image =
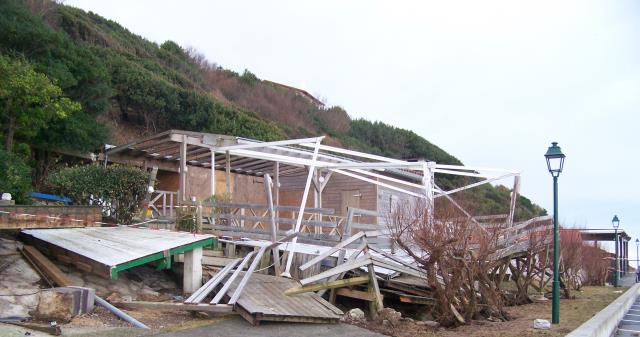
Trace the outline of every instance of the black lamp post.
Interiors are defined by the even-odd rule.
[[[620,221],[616,214],[613,218],[612,220],[612,224],[614,228],[615,252],[615,259],[614,280],[614,287],[618,287],[619,285],[619,259],[618,254],[619,256],[618,245],[619,245],[617,232],[619,225]]]
[[[553,256],[553,271],[552,294],[552,324],[559,324],[559,312],[560,308],[559,293],[559,258],[560,242],[559,235],[558,212],[558,178],[563,169],[563,167],[565,156],[562,152],[557,142],[552,142],[552,146],[549,147],[545,155],[549,171],[553,178],[554,200],[554,232],[553,241],[554,245]]]

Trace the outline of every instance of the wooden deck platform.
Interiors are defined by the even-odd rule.
[[[23,230],[22,234],[26,240],[60,261],[74,264],[82,270],[95,273],[105,277],[117,278],[117,273],[129,268],[155,261],[161,261],[167,267],[171,266],[171,256],[190,251],[196,248],[213,245],[215,238],[211,235],[201,235],[189,233],[126,227],[93,227],[89,228],[41,229]]]
[[[255,273],[244,288],[235,306],[235,310],[252,324],[257,326],[262,321],[273,321],[319,323],[338,323],[343,312],[333,305],[315,293],[306,293],[290,296],[284,295],[284,291],[299,284],[290,279]],[[229,297],[235,290],[240,278],[232,284],[227,293]]]

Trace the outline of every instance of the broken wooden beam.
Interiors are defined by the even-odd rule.
[[[21,251],[30,262],[42,273],[45,278],[50,280],[57,286],[64,287],[73,285],[67,277],[62,271],[45,256],[33,246],[25,245]]]
[[[125,309],[131,309],[135,310],[142,309],[146,309],[162,311],[197,311],[215,313],[236,314],[233,311],[233,306],[224,304],[210,305],[212,304],[189,304],[185,303],[163,302],[131,301],[133,302],[114,302],[113,304],[118,307]]]
[[[210,303],[213,304],[218,304],[229,288],[235,279],[239,274],[254,254],[254,252],[250,252],[243,260],[231,276],[227,280],[220,291],[217,293]]]
[[[371,293],[374,300],[369,302],[369,311],[371,316],[375,317],[379,311],[383,309],[384,305],[383,304],[383,298],[381,294],[373,264],[369,264],[368,267],[369,282],[368,289],[369,293]]]
[[[333,268],[318,274],[299,281],[303,286],[308,284],[313,283],[318,281],[340,273],[349,271],[372,263],[372,261],[368,253],[357,259],[352,262],[346,263]]]
[[[242,259],[235,259],[234,261],[226,266],[217,273],[199,289],[190,296],[184,303],[200,303],[219,283],[223,281],[229,271],[233,269]]]
[[[299,269],[303,271],[317,263],[321,262],[324,259],[328,257],[332,254],[345,247],[349,244],[359,239],[365,235],[365,232],[360,232],[345,240],[325,251],[306,263],[300,266]]]
[[[244,288],[251,277],[260,260],[266,251],[266,247],[262,247],[258,252],[254,258],[253,262],[247,270],[239,284],[230,298],[228,305],[234,305],[240,296]]]
[[[355,278],[344,279],[316,284],[306,286],[302,287],[297,287],[291,288],[285,291],[285,295],[291,295],[314,291],[317,291],[323,289],[331,289],[344,287],[362,284],[369,283],[369,277],[365,276],[353,277]]]
[[[367,291],[353,290],[354,289],[344,288],[340,288],[336,289],[336,295],[367,301],[374,301],[376,300],[375,296],[371,293]]]

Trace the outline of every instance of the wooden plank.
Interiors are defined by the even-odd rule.
[[[408,285],[403,284],[394,282],[390,282],[393,280],[387,280],[389,281],[385,281],[384,286],[388,288],[396,289],[406,293],[418,296],[427,296],[431,295],[431,293],[427,291],[414,288]]]
[[[300,266],[299,269],[303,271],[317,263],[318,263],[337,251],[345,247],[349,244],[359,239],[365,235],[365,232],[360,232],[356,234],[343,241],[327,250],[306,263]]]
[[[352,290],[354,289],[344,288],[340,288],[336,290],[336,295],[358,299],[368,301],[375,301],[375,296],[371,293],[366,291]]]
[[[242,261],[238,267],[226,282],[222,288],[215,296],[210,303],[213,304],[218,304],[229,288],[235,279],[242,270],[247,263],[251,258],[253,256],[254,252],[250,252]]]
[[[424,278],[425,274],[423,272],[419,272],[413,269],[404,267],[404,266],[372,256],[371,258],[374,265],[383,268],[392,270],[417,277]]]
[[[120,308],[137,310],[138,309],[146,309],[160,311],[198,311],[212,313],[235,314],[232,306],[224,304],[213,305],[209,304],[189,304],[183,303],[161,302],[132,301],[134,302],[112,302],[113,305]]]
[[[418,296],[410,295],[402,294],[404,295],[399,295],[399,298],[401,302],[406,303],[421,304],[426,305],[430,305],[434,304],[434,299],[430,297]]]
[[[32,246],[24,245],[21,251],[29,260],[34,263],[37,268],[49,279],[57,286],[62,287],[71,286],[72,284],[65,274],[54,264],[34,247]]]
[[[303,287],[297,287],[291,288],[285,291],[285,295],[291,295],[308,292],[315,291],[323,289],[330,289],[356,285],[367,283],[369,282],[369,277],[365,276],[361,276],[352,278],[326,282],[311,285]]]
[[[268,210],[270,215],[271,231],[271,239],[273,243],[277,242],[277,229],[276,217],[273,200],[272,189],[273,183],[269,174],[264,174],[264,184],[265,190],[267,197],[267,202]],[[280,276],[281,271],[280,264],[280,260],[279,251],[277,247],[273,247],[271,251],[274,263],[274,272],[276,276]]]
[[[261,258],[266,250],[266,247],[262,247],[258,252],[254,258],[252,263],[246,272],[240,283],[236,288],[228,303],[228,304],[233,305],[236,303],[242,292],[247,283],[251,277]]]
[[[229,214],[219,213],[214,215],[213,213],[212,218],[216,219],[235,220],[239,220],[259,222],[266,222],[271,220],[270,217],[262,216],[254,216],[238,214]],[[301,220],[302,225],[309,226],[317,226],[324,227],[333,228],[337,227],[337,222],[326,221],[310,220]],[[282,224],[293,225],[297,224],[295,219],[282,218],[277,219],[277,223]]]
[[[184,302],[186,303],[199,303],[222,281],[229,271],[235,267],[242,259],[237,259],[232,262],[226,266],[217,273],[204,285],[200,288],[191,296]]]
[[[373,295],[375,300],[370,302],[370,314],[374,316],[378,312],[383,309],[383,301],[378,282],[377,283],[377,278],[373,264],[369,264],[368,267],[369,285],[368,290]]]
[[[338,274],[370,264],[372,261],[370,258],[369,254],[365,254],[365,255],[359,258],[352,262],[343,264],[308,278],[301,280],[300,282],[303,286],[329,277]]]
[[[225,170],[226,188],[226,192],[227,196],[231,197],[231,167],[230,152],[226,150],[225,155]]]
[[[355,260],[359,254],[363,252],[364,248],[367,246],[367,242],[363,241],[360,246],[356,249],[354,251],[348,258],[346,262],[351,262]],[[345,272],[335,275],[328,279],[331,281],[334,281],[338,279],[342,279],[346,273],[347,272]],[[335,290],[332,289],[329,298],[331,303],[335,303]],[[317,294],[321,296],[325,294],[325,290],[320,290]],[[340,265],[344,263],[340,257],[339,255],[339,259],[337,265]]]
[[[230,203],[208,202],[203,202],[203,206],[207,207],[226,208],[224,209],[234,208],[257,209],[261,209],[263,210],[269,207],[265,204],[238,203]],[[326,215],[335,215],[335,209],[329,208],[321,208],[307,207],[304,209],[304,213],[314,213]],[[295,206],[279,205],[274,206],[276,211],[292,212],[299,212],[299,207]]]
[[[415,270],[416,271],[420,272],[424,272],[424,270],[416,266],[406,262],[394,256],[372,246],[367,247],[377,253],[382,255],[387,258],[392,260],[402,265]]]
[[[248,320],[257,322],[266,320],[279,321],[327,323],[336,321],[343,313],[314,293],[310,292],[287,297],[283,293],[290,288],[296,286],[296,282],[290,279],[260,274],[254,274],[249,281],[243,291],[243,295],[238,300],[235,305],[236,311],[246,310],[244,317]],[[229,291],[234,291],[240,280],[236,279]]]

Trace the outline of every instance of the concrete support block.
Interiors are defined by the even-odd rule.
[[[199,247],[184,253],[183,285],[183,294],[191,294],[193,293],[202,286],[202,266],[203,248]]]

